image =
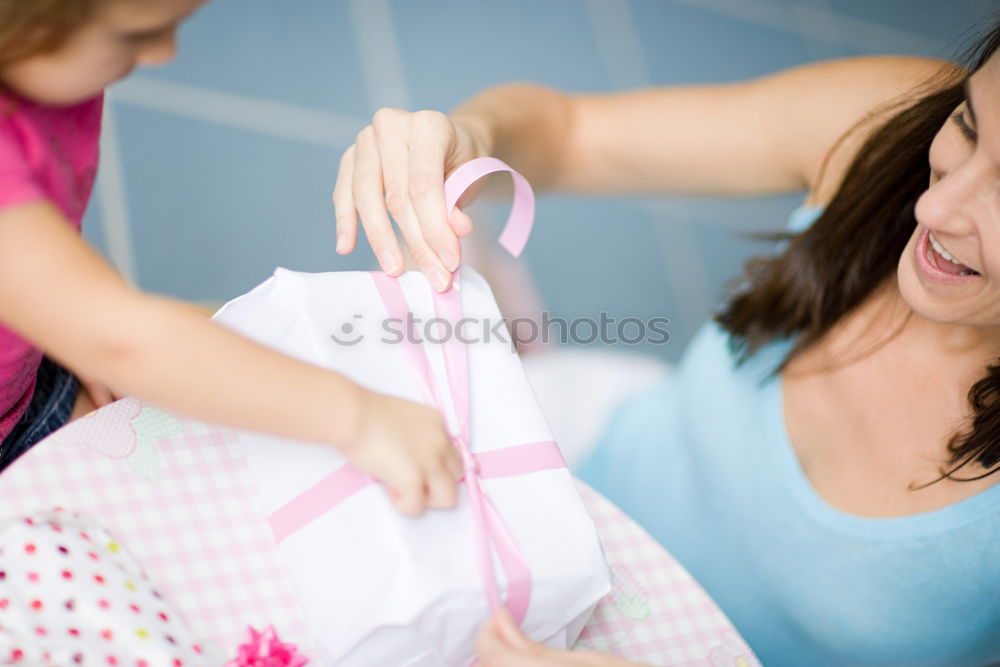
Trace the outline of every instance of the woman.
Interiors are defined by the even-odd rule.
[[[458,240],[472,229],[466,215],[445,216],[441,187],[445,175],[469,158],[494,154],[525,174],[536,187],[595,193],[757,194],[808,190],[807,205],[793,213],[793,232],[780,256],[751,262],[741,288],[695,338],[670,380],[622,408],[579,474],[639,521],[685,565],[721,606],[766,665],[979,665],[1000,661],[1000,476],[1000,351],[1000,26],[996,26],[971,52],[968,69],[926,59],[873,57],[814,64],[732,85],[654,89],[604,96],[569,95],[533,86],[504,86],[483,92],[450,114],[380,110],[343,157],[334,195],[340,253],[354,249],[358,213],[384,271],[398,272],[403,264],[386,210],[393,216],[420,267],[440,290],[460,260]],[[562,654],[532,644],[500,617],[483,630],[481,657],[485,665],[617,665],[622,661],[597,654]]]

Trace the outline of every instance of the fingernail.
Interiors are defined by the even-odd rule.
[[[458,265],[458,260],[454,253],[446,249],[442,249],[438,254],[442,262],[449,271],[454,271]]]
[[[386,249],[379,254],[379,261],[384,271],[391,274],[397,272],[400,267],[400,261],[396,253],[392,250]]]
[[[435,291],[440,292],[444,291],[448,285],[448,280],[446,275],[442,270],[437,267],[432,267],[427,270],[428,280]]]
[[[341,234],[337,236],[336,245],[336,251],[339,253],[343,253],[347,246],[347,240],[346,235]]]

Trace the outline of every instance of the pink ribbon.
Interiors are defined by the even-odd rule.
[[[492,611],[502,606],[492,555],[494,549],[507,580],[507,609],[518,624],[522,623],[529,607],[532,587],[531,574],[523,553],[486,492],[482,480],[566,467],[555,441],[527,443],[473,455],[470,445],[468,369],[467,349],[456,337],[451,337],[442,347],[451,403],[456,420],[451,437],[462,458],[465,484],[468,491],[478,563],[486,597]],[[481,158],[462,165],[447,180],[444,187],[447,211],[451,212],[466,189],[485,175],[501,171],[511,172],[514,182],[514,201],[510,215],[499,239],[500,244],[515,256],[520,254],[530,234],[534,212],[534,196],[527,181],[503,162],[494,158]],[[375,480],[348,464],[326,477],[273,513],[268,519],[279,543]],[[420,343],[404,336],[403,351],[420,382],[420,389],[427,402],[447,415],[447,401],[438,391],[426,352]],[[372,272],[372,278],[389,316],[402,318],[411,310],[399,281],[380,272]],[[451,290],[433,296],[436,315],[453,323],[462,319],[461,286],[456,272]]]

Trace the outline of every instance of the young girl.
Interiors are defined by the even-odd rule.
[[[174,54],[177,25],[199,7],[203,0],[0,0],[0,443],[0,469],[70,419],[126,393],[194,418],[330,445],[387,486],[399,511],[417,515],[426,507],[452,507],[462,466],[437,413],[429,408],[371,392],[334,373],[304,364],[259,346],[215,324],[191,306],[134,290],[80,238],[79,229],[95,175],[103,89],[138,66],[167,62]]]
[[[467,216],[446,217],[439,187],[448,171],[476,156],[495,154],[529,178],[534,185],[581,192],[742,194],[808,189],[808,205],[794,212],[787,247],[778,256],[751,263],[742,288],[696,336],[667,382],[622,407],[579,474],[637,519],[681,561],[727,613],[765,665],[987,665],[1000,659],[1000,413],[1000,24],[977,46],[968,70],[937,61],[881,56],[820,63],[737,84],[650,89],[603,96],[570,95],[537,86],[510,85],[482,92],[450,115],[382,109],[345,155],[334,192],[341,252],[354,248],[357,212],[385,271],[397,272],[399,250],[386,213],[386,203],[419,264],[442,289],[459,258],[458,238],[471,230]],[[483,630],[479,660],[484,667],[612,666],[623,662],[601,654],[560,653],[531,643],[502,614]]]

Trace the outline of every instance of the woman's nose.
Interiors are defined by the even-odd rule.
[[[984,175],[981,167],[976,159],[970,159],[944,167],[938,166],[933,173],[929,187],[919,198],[914,211],[917,221],[926,226],[959,235],[968,232],[974,218],[971,208],[976,205],[977,193],[984,185]]]

